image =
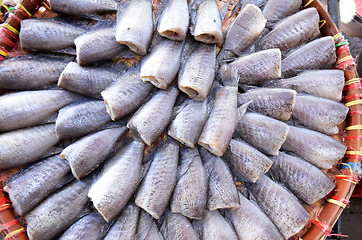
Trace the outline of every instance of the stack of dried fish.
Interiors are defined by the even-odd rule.
[[[99,13],[117,10],[117,23],[102,21],[91,28],[81,19],[29,19],[21,22],[20,42],[23,49],[36,52],[0,63],[0,88],[23,91],[0,96],[0,168],[5,169],[29,164],[3,187],[8,193],[16,212],[26,218],[29,239],[143,239],[287,239],[300,231],[308,221],[309,214],[302,204],[312,204],[324,197],[334,188],[334,182],[319,169],[331,169],[343,156],[347,148],[329,135],[338,133],[337,126],[344,121],[348,108],[339,102],[344,82],[343,71],[327,69],[336,61],[334,41],[331,37],[319,37],[319,13],[313,8],[300,10],[301,0],[283,1],[241,1],[235,8],[235,17],[224,34],[222,24],[229,4],[219,10],[217,0],[168,0],[160,3],[154,15],[152,2],[148,0],[125,0],[117,4],[116,0],[92,1],[71,1],[49,0],[53,12],[99,19]],[[136,54],[145,55],[138,66],[128,69],[121,64],[113,66],[109,60]],[[244,182],[243,191],[237,191],[235,180]],[[76,54],[76,60],[69,55],[53,55],[59,51]],[[223,46],[217,57],[217,45]],[[54,52],[40,54],[35,51]]]

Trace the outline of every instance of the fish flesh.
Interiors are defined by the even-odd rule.
[[[0,132],[14,130],[22,128],[34,126],[41,121],[48,118],[60,109],[77,99],[77,96],[63,90],[42,90],[38,91],[25,91],[7,94],[0,96]]]
[[[4,190],[9,194],[9,198],[16,213],[22,216],[27,213],[39,204],[48,196],[67,181],[69,172],[70,172],[69,164],[58,156],[52,156],[36,164],[17,175],[16,175],[4,186]]]
[[[197,148],[192,149],[190,148],[181,148],[181,164],[178,171],[178,181],[174,190],[170,205],[172,213],[180,213],[185,216],[192,219],[202,219],[203,215],[207,202],[207,197],[208,179],[206,171],[204,166],[202,162]]]
[[[276,81],[269,86],[273,87],[286,88],[290,88],[295,90],[299,93],[304,93],[313,95],[319,97],[327,98],[339,102],[342,98],[342,91],[345,83],[344,72],[341,70],[329,69],[327,70],[314,70],[304,71],[294,77],[286,79],[281,79]]]
[[[252,110],[270,117],[281,121],[285,121],[289,119],[292,113],[295,104],[297,92],[293,90],[285,89],[261,88],[250,90],[242,94],[238,94],[238,106],[242,105],[250,101],[252,102],[248,105],[248,109]]]
[[[341,159],[344,155],[346,151],[347,147],[342,143],[331,137],[315,131],[299,127],[289,126],[289,132],[285,142],[283,143],[282,149],[287,151],[291,151],[303,158],[314,165],[322,169],[329,169]]]
[[[271,32],[266,35],[267,36],[262,37],[259,43],[263,49],[276,48],[283,50],[289,49],[297,46],[305,42],[310,41],[314,39],[320,34],[319,27],[319,15],[317,10],[313,7],[301,11],[285,19],[276,25]]]
[[[295,50],[290,53],[287,57],[282,60],[282,73],[283,77],[289,77],[296,74],[299,71],[309,69],[323,69],[329,67],[336,62],[336,53],[335,42],[331,36],[326,36],[328,37],[323,37],[310,42]]]
[[[55,132],[55,124],[47,124],[29,128],[17,130],[0,134],[0,169],[4,169],[16,167],[35,161],[42,157],[45,154],[54,146],[58,143],[58,139]]]
[[[177,142],[170,139],[168,142],[158,148],[150,166],[140,186],[135,200],[135,204],[150,214],[153,218],[158,219],[162,216],[169,202],[176,184],[177,178],[177,171],[179,156],[179,147]]]
[[[179,69],[182,50],[183,42],[179,42],[166,39],[161,39],[157,45],[151,50],[148,56],[144,61],[141,68],[140,76],[144,82],[151,82],[155,86],[162,89],[167,89],[168,87],[175,78]]]
[[[130,130],[133,136],[139,139],[142,139],[143,142],[149,146],[159,137],[171,120],[171,117],[174,105],[179,92],[176,87],[170,87],[166,90],[158,90],[156,94],[136,112],[128,122],[127,126]]]
[[[201,102],[196,101],[191,99],[187,99],[181,106],[181,109],[171,123],[168,130],[168,135],[180,142],[182,144],[188,147],[193,148],[195,147],[207,118],[208,108],[207,101]]]
[[[155,222],[152,218],[147,212],[143,211],[141,211],[137,227],[137,231],[135,240],[163,240],[163,236],[162,235],[159,231]]]
[[[164,222],[161,228],[161,231],[165,240],[185,240],[183,239],[192,240],[199,240],[198,236],[193,228],[191,223],[189,219],[181,214],[175,213],[170,212],[172,211],[168,211]]]
[[[246,112],[243,116],[238,122],[236,130],[242,139],[243,139],[247,142],[265,154],[270,155],[279,155],[279,150],[286,139],[288,134],[289,128],[287,124],[278,120],[274,119],[258,113]]]
[[[230,167],[240,174],[246,179],[251,182],[255,182],[264,174],[269,170],[273,163],[268,157],[256,149],[241,140],[232,139],[228,148],[224,156],[230,165]]]
[[[143,153],[145,146],[143,143],[136,141],[132,141],[121,149],[107,164],[98,178],[92,185],[89,191],[88,196],[94,204],[94,206],[107,222],[109,222],[117,216],[122,210],[124,208],[138,186],[141,175]]]
[[[46,240],[54,238],[65,230],[81,217],[85,213],[85,209],[88,203],[88,199],[87,195],[91,179],[87,179],[86,181],[81,181],[75,180],[58,191],[46,199],[32,211],[25,215],[25,219],[27,224],[27,233],[30,240]]]
[[[228,221],[222,216],[218,210],[213,211],[209,211],[205,210],[204,217],[202,220],[203,238],[201,239],[226,240],[224,239],[231,240],[237,240],[239,239],[234,229]],[[246,230],[250,232],[250,229]]]
[[[292,117],[297,120],[297,122],[306,126],[313,130],[319,131],[328,135],[337,134],[339,130],[337,126],[344,121],[349,110],[347,106],[341,103],[328,99],[307,95],[298,95],[296,98],[295,108],[294,106]]]
[[[130,48],[133,52],[143,55],[145,55],[149,46],[151,42],[152,35],[154,30],[154,25],[152,15],[152,0],[126,0],[118,4],[117,19],[117,23],[116,38],[117,42],[125,45]]]
[[[219,87],[215,95],[215,100],[214,105],[208,118],[203,129],[200,137],[197,143],[212,153],[217,156],[222,156],[226,150],[235,131],[238,117],[237,104],[237,87],[226,86],[224,87]]]
[[[256,183],[250,185],[250,187],[248,188],[255,197],[259,205],[266,214],[274,223],[277,227],[286,240],[292,236],[300,231],[304,227],[308,220],[309,214],[307,210],[301,205],[296,197],[281,185],[275,182],[268,177],[264,175],[258,179]]]
[[[49,2],[51,10],[57,13],[68,15],[83,16],[89,14],[97,13],[114,12],[117,10],[117,1],[115,0],[84,0],[80,1],[76,0],[66,0],[68,1],[60,0],[49,0]]]
[[[157,30],[160,35],[174,41],[181,41],[185,39],[188,30],[189,24],[189,17],[188,0],[168,0],[163,3],[166,4],[165,8],[162,13],[159,20]]]
[[[279,156],[274,156],[271,158],[274,162],[272,168],[271,167],[272,176],[280,182],[282,183],[299,198],[308,204],[312,204],[324,197],[330,192],[334,189],[335,185],[333,181],[323,172],[318,168],[314,166],[306,161],[298,157],[286,154],[287,153],[280,152]]]
[[[268,0],[266,4],[265,5],[263,12],[264,17],[269,21],[274,21],[274,22],[282,19],[297,12],[301,6],[302,4],[302,0]]]
[[[56,135],[60,140],[69,139],[86,135],[91,132],[111,121],[111,119],[107,113],[106,106],[103,101],[99,100],[87,100],[85,101],[80,101],[63,108],[59,111],[58,117],[56,121]]]
[[[81,178],[89,174],[103,162],[115,149],[122,134],[126,131],[126,127],[119,127],[115,128],[111,128],[100,131],[86,136],[82,138],[68,146],[61,152],[60,156],[62,159],[66,159],[69,163],[73,176],[79,180]]]

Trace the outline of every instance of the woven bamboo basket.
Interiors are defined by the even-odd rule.
[[[361,144],[362,136],[361,132],[362,128],[361,117],[362,111],[361,106],[362,102],[361,83],[356,70],[356,65],[349,51],[348,44],[333,22],[330,16],[319,0],[303,0],[302,8],[314,7],[318,10],[321,21],[321,31],[324,36],[332,36],[336,42],[337,54],[337,61],[334,68],[340,69],[344,71],[346,83],[343,92],[343,101],[350,110],[346,120],[340,127],[340,134],[333,136],[342,142],[348,147],[345,157],[332,169],[325,172],[333,179],[335,179],[336,187],[329,195],[311,206],[304,206],[312,213],[308,223],[302,231],[292,239],[310,240],[325,239],[331,232],[332,228],[340,216],[342,212],[348,205],[349,201],[354,189],[360,178],[358,168],[362,157]],[[18,39],[17,35],[20,27],[20,22],[22,19],[29,18],[34,14],[40,17],[53,14],[49,9],[42,13],[37,12],[44,2],[43,0],[23,0],[16,6],[15,10],[0,28],[0,61],[6,58],[15,55],[13,51],[18,45]],[[19,217],[16,217],[11,208],[11,204],[2,190],[2,186],[18,169],[13,169],[0,172],[0,239],[12,239],[23,240],[28,239],[25,230],[25,225]],[[223,7],[228,1],[230,10],[233,8],[238,1],[234,0],[219,0],[219,6]],[[225,29],[233,19],[229,11],[225,18],[224,25]]]

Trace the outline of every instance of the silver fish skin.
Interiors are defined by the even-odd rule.
[[[137,141],[133,141],[122,148],[108,163],[101,174],[91,187],[88,194],[92,201],[95,207],[107,222],[109,222],[117,216],[127,204],[137,187],[141,176],[143,152],[145,147],[143,143]]]
[[[196,1],[191,7],[193,12],[191,18],[191,34],[194,36],[195,40],[209,44],[217,44],[222,43],[223,39],[222,28],[222,21],[221,17],[216,0],[207,0],[203,1]]]
[[[21,30],[19,36],[20,43],[22,48],[26,50],[33,50],[52,51],[64,49],[74,46],[74,41],[77,37],[85,32],[85,29],[80,27],[74,26],[70,24],[50,19],[27,19],[21,22]]]
[[[208,194],[207,207],[209,211],[213,211],[219,209],[236,209],[240,207],[238,195],[237,190],[235,186],[234,179],[228,165],[219,157],[217,157],[210,153],[205,149],[199,148],[200,153],[206,169],[208,176]]]
[[[230,167],[240,174],[246,179],[251,182],[255,182],[264,174],[269,170],[273,163],[268,157],[256,149],[252,147],[244,142],[240,140],[236,140],[232,139],[228,148],[224,156],[225,159],[229,161]]]
[[[219,74],[222,80],[231,78],[233,68],[237,71],[239,79],[239,83],[243,84],[254,85],[262,85],[267,82],[281,77],[281,51],[278,49],[268,49],[240,57],[231,63],[229,64],[224,64],[220,67]]]
[[[317,10],[313,7],[301,11],[285,19],[275,26],[274,29],[260,40],[259,43],[263,49],[276,48],[283,50],[289,49],[297,46],[303,43],[314,39],[320,34],[319,27],[319,15]]]
[[[77,62],[82,65],[86,65],[111,59],[115,57],[127,48],[126,47],[117,42],[115,37],[116,29],[115,27],[108,27],[106,28],[102,28],[92,31],[90,31],[76,38],[74,41],[75,47],[76,45]]]
[[[301,6],[302,4],[302,0],[269,0],[265,5],[263,12],[264,17],[269,21],[278,21],[287,17],[297,12]]]
[[[253,239],[268,240],[272,239],[279,240],[285,239],[274,224],[262,210],[257,206],[250,201],[239,192],[240,208],[233,210],[227,210],[226,215],[230,220],[240,240],[241,239]]]
[[[4,169],[9,168],[16,167],[38,160],[54,146],[58,143],[58,140],[55,131],[55,124],[47,124],[45,125],[37,126],[29,128],[17,130],[1,134],[0,135],[0,169]]]
[[[224,239],[233,240],[237,240],[239,239],[234,229],[226,219],[222,216],[218,210],[213,211],[209,211],[205,210],[204,217],[202,220],[203,232],[203,240],[211,239],[216,240],[226,240]],[[250,229],[246,230],[249,231]]]
[[[285,58],[282,61],[282,77],[289,77],[296,74],[299,71],[309,69],[321,69],[329,67],[336,62],[336,53],[335,42],[331,36],[327,36],[315,40],[306,44],[292,52]]]
[[[152,218],[147,212],[143,211],[141,211],[137,227],[136,240],[162,240],[164,239],[162,235],[159,231],[155,222]]]
[[[129,203],[122,211],[120,215],[115,221],[115,222],[110,228],[107,234],[104,238],[104,240],[135,240],[135,236],[136,232],[137,224],[139,218],[140,208],[138,207],[133,203]]]
[[[188,98],[184,104],[179,112],[169,126],[168,135],[175,139],[184,145],[191,148],[195,148],[196,145],[201,133],[207,117],[208,110],[207,101],[201,102],[196,101]]]
[[[46,240],[51,239],[61,233],[79,219],[84,211],[88,202],[87,191],[88,193],[90,182],[88,178],[87,181],[79,181],[75,180],[63,188],[46,199],[39,205],[25,216],[27,224],[27,233],[30,240]]]
[[[274,119],[258,113],[246,112],[238,123],[236,130],[243,139],[250,144],[265,154],[270,155],[279,155],[279,150],[286,139],[289,131],[289,126],[285,123]]]
[[[143,55],[145,55],[149,46],[151,42],[152,35],[154,30],[154,25],[152,15],[152,0],[127,0],[118,4],[117,19],[117,23],[116,40],[120,43],[125,45],[130,48],[133,52]]]
[[[23,56],[25,57],[21,57],[11,58],[7,60],[0,62],[0,88],[3,89],[17,90],[34,89],[39,89],[57,82],[58,79],[61,73],[66,66],[68,61],[54,58],[36,57]]]
[[[49,0],[50,7],[52,11],[63,14],[80,16],[88,14],[100,13],[111,12],[115,12],[117,9],[117,1],[113,0],[84,0],[80,1],[76,0],[69,0],[65,1],[61,0]]]
[[[301,205],[296,197],[281,185],[273,181],[269,177],[265,176],[260,177],[256,183],[251,185],[249,189],[256,198],[258,204],[266,214],[274,223],[277,227],[286,240],[292,236],[300,231],[304,227],[308,220],[309,214],[307,210]]]
[[[175,78],[179,69],[182,50],[183,42],[179,42],[166,39],[161,39],[159,43],[152,49],[148,56],[143,63],[142,68],[141,66],[140,76],[144,82],[151,82],[155,86],[162,89],[167,89],[168,87]]]
[[[189,24],[189,15],[188,0],[169,0],[164,4],[167,4],[164,9],[160,18],[157,29],[158,33],[162,36],[175,41],[181,41],[185,39],[188,30]]]
[[[178,76],[178,86],[181,91],[185,93],[191,98],[197,101],[204,101],[207,97],[211,89],[212,85],[214,81],[216,70],[216,45],[203,44],[199,43],[186,60],[181,62],[181,65]]]
[[[268,0],[243,0],[242,2],[241,9],[245,7],[248,4],[252,4],[260,8],[264,8],[263,7],[267,1]]]
[[[319,168],[324,169],[329,169],[341,159],[344,155],[347,148],[344,144],[336,140],[331,137],[315,131],[303,128],[289,126],[289,132],[285,142],[282,147],[282,149],[287,151],[291,151],[298,155]]]
[[[299,93],[304,93],[312,95],[319,97],[327,98],[339,102],[342,98],[342,92],[344,85],[345,80],[344,76],[344,72],[341,70],[328,69],[326,70],[314,70],[304,71],[294,77],[286,79],[281,79],[273,83],[272,83],[271,87],[290,88],[295,90]]]
[[[199,155],[197,148],[192,149],[188,148],[183,148],[181,151],[181,164],[178,173],[178,181],[176,185],[170,205],[172,213],[180,213],[185,216],[192,219],[202,219],[203,215],[207,202],[207,197],[208,179],[206,171],[204,166]]]
[[[179,147],[177,141],[170,141],[158,148],[153,160],[140,186],[135,200],[135,204],[150,214],[153,218],[158,219],[162,216],[169,202],[176,184],[177,178],[177,171],[179,156]]]
[[[166,216],[166,218],[162,227],[161,226],[161,231],[165,240],[182,240],[186,239],[191,240],[199,240],[198,236],[193,228],[191,223],[189,219],[181,214],[175,213],[171,213],[173,212],[169,211]]]
[[[9,193],[9,198],[13,205],[15,212],[22,216],[31,210],[66,181],[70,169],[68,163],[60,158],[59,156],[54,156],[46,159],[28,169],[19,175],[10,180],[4,187],[4,190]]]
[[[249,109],[281,121],[285,121],[290,118],[295,104],[297,92],[293,90],[287,89],[265,88],[256,89],[250,90],[242,94],[238,94],[238,106],[242,105],[250,101],[252,102],[248,106]]]
[[[140,107],[145,100],[150,94],[152,89],[153,89],[153,85],[149,83],[144,83],[141,79],[139,75],[139,71],[135,71],[133,72],[124,74],[116,81],[101,92],[102,98],[103,98],[107,108],[107,111],[113,121],[119,120],[121,118],[132,112]]]
[[[227,87],[221,87],[217,90],[215,98],[215,102],[210,114],[206,122],[200,137],[197,143],[212,153],[217,156],[222,156],[226,150],[235,131],[238,117],[237,102],[237,93],[238,89],[235,87],[225,86]]]
[[[241,10],[235,19],[228,28],[223,46],[223,48],[226,52],[226,56],[223,58],[230,58],[234,57],[240,53],[253,43],[259,36],[265,28],[266,20],[263,15],[259,7],[252,4],[248,4],[243,6]]]
[[[61,152],[60,156],[62,159],[66,159],[69,163],[73,176],[79,180],[81,178],[87,175],[100,165],[115,148],[121,135],[126,131],[126,127],[122,127],[118,128],[111,128],[100,131],[86,136],[82,138],[68,146]]]
[[[32,126],[49,117],[63,107],[77,99],[74,95],[66,91],[60,90],[41,90],[39,91],[25,91],[3,95],[0,98],[0,131],[9,131]]]
[[[318,168],[314,166],[306,161],[298,157],[294,156],[281,152],[278,156],[274,156],[271,158],[274,162],[271,170],[272,174],[278,181],[283,183],[296,196],[308,204],[312,204],[324,197],[330,192],[334,189],[335,185],[331,179],[323,172]]]
[[[79,102],[69,105],[63,108],[59,112],[58,117],[56,121],[56,132],[57,136],[60,140],[69,139],[86,135],[91,132],[111,121],[111,119],[107,113],[106,106],[103,101],[99,100],[91,100],[87,101]]]
[[[102,237],[104,233],[106,225],[106,223],[102,217],[99,213],[93,212],[83,217],[76,222],[63,233],[59,238],[59,240],[77,240],[81,239],[94,240],[100,240]]]
[[[339,130],[337,126],[344,121],[349,110],[347,106],[341,103],[328,99],[316,97],[308,95],[298,95],[296,98],[296,103],[293,112],[292,117],[305,126],[309,127],[310,129],[318,131],[328,135],[337,134]]]
[[[134,137],[144,140],[142,141],[149,146],[159,137],[171,120],[171,116],[176,99],[179,92],[176,87],[171,87],[166,90],[160,90],[146,103],[135,113],[129,121],[127,125],[131,132]]]

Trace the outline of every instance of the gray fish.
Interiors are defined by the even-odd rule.
[[[91,199],[95,207],[107,222],[109,222],[122,211],[133,194],[137,187],[141,176],[143,152],[145,147],[143,143],[135,141],[133,141],[122,148],[107,164],[98,178],[93,184],[90,189],[88,195]]]
[[[83,217],[76,222],[63,233],[59,238],[59,240],[78,240],[82,239],[93,240],[100,240],[102,237],[104,233],[106,225],[106,223],[100,214],[95,212],[96,213],[91,213]]]
[[[199,138],[206,120],[208,111],[207,101],[201,102],[196,101],[191,99],[187,99],[181,107],[181,109],[169,126],[168,135],[175,139],[187,147],[194,148]]]
[[[188,0],[169,0],[166,2],[164,1],[166,5],[159,20],[157,30],[160,35],[174,41],[181,41],[185,39],[188,30],[189,24],[189,17]]]
[[[141,211],[137,227],[136,240],[162,240],[164,239],[162,235],[159,231],[157,227],[156,223],[153,219],[147,212],[143,211]]]
[[[135,200],[135,204],[150,214],[153,218],[158,219],[161,217],[169,202],[176,184],[177,178],[177,171],[179,156],[179,147],[177,142],[171,140],[158,148],[150,166],[140,186]]]
[[[299,198],[308,204],[312,204],[324,197],[330,192],[334,189],[335,185],[333,181],[323,172],[318,168],[314,166],[306,161],[298,157],[286,154],[282,152],[277,156],[271,157],[274,162],[271,169],[272,175],[281,182],[291,191]]]
[[[291,151],[318,167],[324,169],[329,169],[341,159],[344,155],[347,148],[344,144],[338,141],[333,138],[318,132],[311,130],[297,127],[289,126],[289,132],[285,142],[282,147],[282,149],[287,151]]]
[[[55,124],[49,124],[23,129],[21,129],[1,134],[0,135],[0,169],[16,167],[32,162],[37,160],[50,150],[53,146],[57,144],[59,140],[57,138],[55,131]]]
[[[145,55],[149,46],[151,42],[152,35],[154,30],[154,25],[152,15],[152,0],[126,0],[118,4],[117,19],[117,23],[116,40],[120,43],[125,45],[131,49],[132,51],[142,55]]]
[[[162,227],[161,226],[161,231],[165,240],[199,240],[198,236],[193,228],[191,223],[189,219],[181,214],[175,213],[171,213],[173,212],[169,211],[166,216],[165,220]]]
[[[272,31],[262,38],[259,42],[263,49],[276,48],[283,50],[289,49],[297,46],[303,43],[314,39],[320,34],[319,27],[319,15],[317,10],[313,7],[301,11],[285,19],[276,25]]]
[[[46,240],[54,238],[65,230],[81,217],[85,210],[88,200],[87,194],[90,183],[90,178],[85,181],[79,181],[75,180],[71,183],[52,195],[46,199],[39,205],[25,216],[27,224],[27,233],[30,240]]]
[[[256,183],[251,185],[249,189],[256,198],[259,205],[266,214],[274,223],[277,227],[286,240],[292,236],[300,231],[304,227],[308,220],[309,214],[307,210],[301,205],[296,197],[286,189],[277,183],[273,181],[268,177],[264,175],[265,176],[260,177]]]
[[[21,22],[21,30],[19,36],[20,43],[22,48],[26,50],[31,50],[54,51],[68,48],[74,46],[74,40],[80,35],[87,31],[83,28],[63,22],[52,19],[44,18],[46,19],[27,19]]]
[[[205,148],[215,155],[218,156],[222,156],[226,150],[234,133],[236,126],[238,116],[237,105],[237,93],[238,89],[235,87],[225,86],[227,87],[221,87],[217,90],[215,98],[215,102],[208,119],[206,122],[200,137],[198,141],[198,144]]]
[[[264,8],[263,7],[267,1],[268,0],[243,0],[242,2],[241,9],[245,7],[248,4],[252,4],[260,8]]]
[[[202,225],[202,220],[193,219],[192,224],[192,226],[198,238],[198,239],[202,239],[202,230],[203,232]]]
[[[56,121],[56,132],[57,136],[60,140],[69,139],[77,137],[83,136],[93,131],[111,121],[111,119],[107,113],[106,106],[103,101],[99,100],[88,100],[75,103],[63,108],[59,112],[58,117]]]
[[[65,1],[61,0],[49,0],[50,7],[52,11],[63,14],[68,15],[85,16],[84,15],[97,13],[114,12],[117,10],[117,1],[115,0],[84,0],[80,1],[76,0],[69,0]]]
[[[310,94],[315,96],[327,98],[336,101],[341,101],[342,95],[342,91],[345,83],[344,72],[341,70],[327,69],[329,70],[314,70],[304,71],[294,77],[286,79],[281,79],[271,84],[272,87],[290,88],[295,90],[300,93],[305,93]]]
[[[9,131],[22,128],[34,126],[41,121],[49,117],[63,107],[77,99],[77,97],[67,91],[59,90],[41,90],[39,91],[26,91],[7,94],[0,97],[0,131]]]
[[[152,49],[148,56],[144,61],[140,72],[140,76],[144,82],[151,82],[155,86],[162,89],[167,89],[176,76],[180,66],[181,52],[182,52],[183,42],[179,42],[166,39],[160,39],[159,43]]]
[[[149,146],[159,137],[171,120],[171,117],[176,98],[179,92],[176,87],[171,87],[166,90],[158,90],[158,92],[134,114],[130,120],[128,121],[127,126],[130,130],[133,136],[141,139]]]
[[[315,40],[301,47],[290,53],[287,57],[282,60],[282,73],[283,77],[288,77],[296,74],[299,70],[314,69],[321,69],[330,67],[336,60],[336,53],[335,42],[331,36],[327,36]]]
[[[285,121],[289,119],[292,113],[295,103],[296,95],[297,95],[296,91],[287,89],[260,88],[247,91],[247,92],[242,94],[238,94],[238,106],[242,105],[250,101],[252,102],[248,106],[249,109],[268,116],[281,121]]]
[[[86,136],[82,138],[68,146],[61,152],[60,156],[62,159],[66,159],[69,163],[73,176],[79,179],[89,174],[103,162],[111,152],[115,150],[117,144],[120,137],[125,131],[127,127],[120,127],[118,128],[111,128],[100,131]]]
[[[172,213],[180,213],[185,216],[192,219],[202,219],[204,210],[206,206],[207,200],[207,195],[208,179],[207,174],[200,157],[197,148],[192,149],[188,148],[183,148],[181,151],[181,164],[178,173],[178,181],[176,185],[170,205]]]
[[[197,101],[204,101],[207,97],[211,89],[212,85],[214,81],[216,69],[216,45],[212,45],[200,43],[195,43],[195,49],[189,54],[187,54],[187,59],[182,61],[178,76],[178,86],[181,91],[185,93],[191,98]]]
[[[244,142],[240,140],[236,140],[232,139],[228,148],[224,156],[224,157],[229,163],[232,168],[246,179],[251,182],[255,182],[264,174],[269,170],[273,162],[265,155],[256,149],[252,147]]]
[[[67,176],[70,171],[67,161],[61,160],[59,156],[54,156],[48,158],[33,166],[11,179],[4,187],[4,190],[9,193],[9,197],[17,214],[24,215],[35,207],[44,199],[67,181]]]
[[[286,17],[295,13],[298,11],[302,4],[302,0],[268,0],[264,8],[263,13],[264,17],[269,21],[277,21],[285,18]]]
[[[209,211],[205,210],[204,217],[202,220],[203,231],[203,235],[202,239],[206,240],[210,239],[217,240],[237,240],[239,239],[235,231],[228,221],[227,222],[223,216],[222,216],[218,210],[213,211]],[[247,229],[248,232],[251,229]]]
[[[250,201],[239,192],[240,208],[233,210],[227,210],[227,216],[232,223],[239,238],[240,239],[253,239],[268,240],[272,239],[276,240],[280,240],[285,239],[270,219],[265,214],[261,209]]]
[[[227,208],[232,209],[240,208],[237,190],[235,186],[234,180],[231,172],[227,164],[219,157],[217,157],[205,150],[201,148],[199,150],[207,171],[208,177],[208,198],[207,207],[209,211],[213,211],[219,209],[223,209]]]
[[[133,203],[129,203],[122,211],[120,215],[115,221],[115,222],[110,228],[107,234],[104,238],[104,240],[135,240],[135,236],[136,232],[137,224],[139,217],[140,208],[138,207]]]

